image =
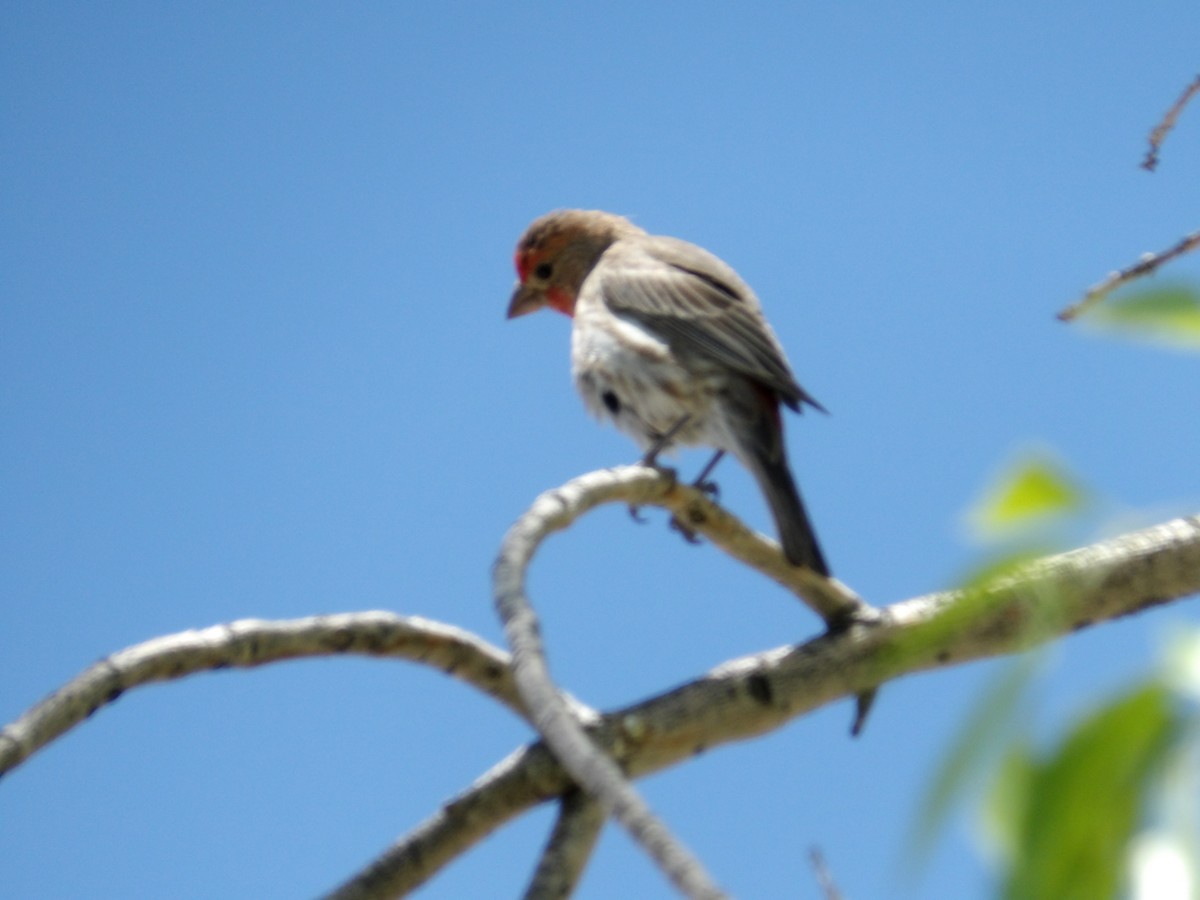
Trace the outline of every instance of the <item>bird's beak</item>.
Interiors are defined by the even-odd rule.
[[[543,292],[524,284],[518,283],[512,295],[507,312],[507,318],[512,319],[535,311],[546,305],[546,298]]]

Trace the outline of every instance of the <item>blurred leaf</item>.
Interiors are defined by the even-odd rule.
[[[1168,641],[1164,657],[1164,677],[1169,685],[1182,696],[1195,702],[1200,701],[1200,629],[1188,629],[1173,633]]]
[[[908,629],[894,641],[877,649],[874,663],[884,671],[894,670],[898,666],[906,666],[911,659],[929,657],[931,647],[946,647],[964,630],[974,627],[997,599],[998,595],[1013,578],[1018,576],[1023,566],[1040,555],[1032,552],[1023,552],[1005,556],[969,574],[959,591],[959,595],[942,606],[937,613],[920,624]],[[1031,629],[1031,644],[1035,642],[1038,631]]]
[[[978,533],[985,538],[1003,536],[1076,511],[1084,505],[1087,495],[1064,466],[1045,454],[1028,454],[1009,467],[967,514]]]
[[[1125,849],[1132,836],[1145,799],[1147,783],[1161,765],[1177,727],[1168,691],[1155,681],[1120,698],[1088,717],[1069,735],[1056,753],[1032,767],[1016,841],[1017,848],[1002,896],[1011,900],[1103,900],[1115,897],[1122,881]]]
[[[1173,741],[1154,790],[1154,825],[1135,840],[1130,852],[1131,900],[1197,900],[1200,896],[1200,719],[1196,703],[1200,698],[1200,631],[1192,626],[1174,630],[1167,642],[1163,663],[1163,679],[1178,699],[1179,738]]]
[[[1196,874],[1190,846],[1178,835],[1164,831],[1154,831],[1138,836],[1133,843],[1130,856],[1131,878],[1130,900],[1195,900]]]
[[[1029,802],[1030,789],[1036,769],[1033,757],[1028,745],[1016,744],[1010,747],[1002,760],[982,810],[981,824],[988,847],[1004,868],[1010,868],[1018,852],[1021,829]]]
[[[1200,292],[1193,286],[1175,285],[1159,287],[1123,297],[1114,298],[1097,307],[1086,321],[1104,329],[1192,350],[1200,350]]]
[[[970,791],[976,778],[995,754],[1013,727],[1028,686],[1037,670],[1037,656],[1027,654],[1020,657],[996,677],[973,708],[966,722],[940,764],[919,810],[910,852],[911,860],[916,868],[923,867],[937,835],[955,804]]]

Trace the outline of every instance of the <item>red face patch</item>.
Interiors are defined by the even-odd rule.
[[[574,307],[575,303],[574,298],[558,287],[554,286],[546,290],[547,305],[569,317],[573,317]]]
[[[514,253],[514,265],[519,278],[522,283],[526,282],[531,264],[528,255],[519,250]]]

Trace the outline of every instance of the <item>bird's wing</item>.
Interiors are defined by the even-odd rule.
[[[764,317],[757,297],[729,266],[698,246],[667,237],[649,237],[636,241],[619,241],[608,249],[584,285],[584,290],[596,290],[612,313],[631,318],[660,335],[677,355],[705,357],[759,382],[776,392],[787,405],[795,409],[803,402],[824,409],[797,384],[778,341]]]

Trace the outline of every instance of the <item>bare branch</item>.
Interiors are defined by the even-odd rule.
[[[836,884],[820,849],[814,846],[810,850],[809,856],[820,888],[825,900],[843,900],[843,896]]]
[[[832,627],[852,621],[869,621],[878,613],[845,585],[789,563],[774,540],[754,531],[714,502],[701,490],[678,482],[661,470],[640,465],[604,469],[585,474],[539,496],[511,530],[506,541],[525,531],[536,541],[565,528],[589,510],[607,503],[659,506],[673,513],[685,526],[709,539],[715,546],[784,587],[808,605]]]
[[[575,789],[562,798],[558,817],[524,900],[563,900],[571,895],[576,887],[601,831],[606,817],[600,804],[581,791]]]
[[[6,773],[32,754],[131,688],[228,667],[248,668],[289,659],[347,654],[400,658],[425,663],[481,690],[523,717],[527,716],[512,679],[508,654],[464,630],[425,619],[375,611],[324,616],[274,622],[246,619],[227,624],[160,637],[122,650],[88,668],[0,732],[0,774]]]
[[[894,678],[936,668],[1006,654],[1200,592],[1200,516],[1179,519],[1039,561],[977,593],[947,592],[918,597],[884,608],[877,622],[855,625],[796,646],[783,647],[728,662],[700,678],[661,695],[610,713],[588,729],[589,736],[618,762],[631,777],[639,777],[685,761],[706,748],[756,737],[836,700],[857,695]],[[432,876],[436,869],[514,816],[571,788],[571,781],[540,743],[517,751],[447,806],[462,818],[464,835],[447,823],[445,809],[393,846],[334,896],[342,900],[371,900],[399,896]]]
[[[1069,321],[1075,319],[1115,289],[1136,279],[1152,273],[1168,261],[1193,250],[1200,245],[1200,230],[1186,236],[1170,248],[1159,252],[1145,254],[1135,263],[1120,270],[1111,272],[1105,279],[1090,288],[1079,301],[1063,309],[1056,315],[1060,321]],[[1165,138],[1174,127],[1179,116],[1185,107],[1200,90],[1200,74],[1187,87],[1149,135],[1149,148],[1141,166],[1148,171],[1154,171],[1158,163],[1158,153]]]
[[[1158,154],[1162,144],[1169,132],[1173,129],[1180,114],[1189,101],[1200,91],[1200,74],[1188,86],[1149,135],[1149,149],[1141,165],[1145,170],[1154,172],[1158,163]]]
[[[1057,316],[1060,321],[1072,321],[1115,289],[1136,279],[1151,274],[1164,264],[1177,257],[1183,255],[1200,247],[1200,230],[1186,236],[1171,247],[1157,253],[1144,254],[1137,262],[1123,269],[1110,273],[1104,280],[1090,288],[1078,302],[1060,311]]]
[[[549,675],[537,618],[526,597],[524,586],[526,568],[545,536],[568,525],[574,518],[568,511],[576,509],[576,515],[596,505],[587,501],[599,492],[580,485],[591,477],[586,475],[557,490],[542,494],[506,535],[493,571],[493,593],[513,656],[513,676],[539,733],[577,784],[619,822],[644,849],[676,887],[687,896],[699,900],[719,900],[725,896],[697,858],[671,832],[634,789],[612,758],[590,740],[580,720],[575,717]],[[657,479],[662,477],[656,470],[647,469]]]
[[[933,594],[898,603],[866,616],[851,615],[848,625],[805,643],[735,659],[674,690],[599,717],[571,700],[591,739],[632,778],[683,762],[707,748],[762,735],[830,702],[863,694],[894,678],[934,668],[1022,650],[1028,646],[1200,592],[1200,515],[1173,521],[1039,561],[982,590]],[[96,665],[0,733],[0,771],[7,770],[130,687],[226,666],[247,667],[284,659],[353,653],[421,660],[466,680],[520,712],[505,653],[458,629],[379,611],[272,623],[250,621],[162,638],[125,650]],[[537,804],[569,793],[574,782],[543,744],[518,749],[338,890],[336,898],[390,898],[415,888],[506,821]],[[665,479],[638,467],[595,475],[593,493],[545,501],[563,512],[547,516],[548,528],[565,526],[570,505],[590,507],[608,501],[654,503]]]
[[[569,792],[572,786],[563,769],[540,743],[512,753],[355,876],[326,896],[326,900],[382,900],[405,895],[417,888],[450,862],[509,820],[534,805]]]

